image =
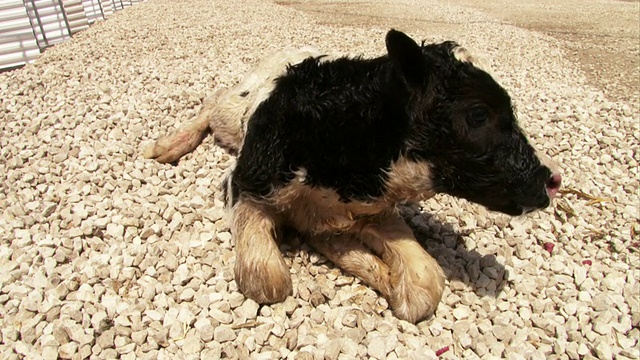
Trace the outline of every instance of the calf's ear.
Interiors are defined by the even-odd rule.
[[[402,32],[391,29],[386,36],[386,45],[390,60],[393,64],[400,72],[408,84],[416,85],[420,85],[426,77],[427,69],[427,65],[422,53],[421,47],[412,39]]]

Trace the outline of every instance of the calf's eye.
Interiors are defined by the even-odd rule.
[[[478,127],[484,124],[488,119],[489,114],[486,106],[478,105],[471,108],[467,117],[467,121],[469,126],[473,128]]]

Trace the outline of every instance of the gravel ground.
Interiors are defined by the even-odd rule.
[[[450,280],[435,318],[414,325],[394,318],[384,298],[295,241],[284,250],[292,269],[294,294],[281,304],[263,307],[241,296],[233,279],[233,242],[225,222],[217,184],[233,159],[209,139],[175,167],[142,159],[142,147],[196,114],[205,96],[219,86],[233,84],[264,54],[284,47],[310,45],[333,52],[382,54],[387,23],[364,28],[322,24],[305,14],[266,1],[250,0],[188,1],[154,0],[126,9],[48,51],[34,64],[0,75],[0,305],[0,359],[115,359],[249,358],[329,359],[382,358],[635,359],[639,357],[640,322],[638,177],[639,103],[614,102],[587,84],[579,68],[564,58],[555,39],[492,19],[483,13],[439,0],[376,2],[387,7],[390,20],[396,12],[409,9],[416,19],[428,18],[441,24],[430,30],[406,23],[394,25],[426,41],[454,39],[485,54],[499,79],[513,95],[522,124],[536,144],[559,162],[567,186],[554,207],[522,218],[510,218],[442,195],[403,212],[427,248],[440,261]]]

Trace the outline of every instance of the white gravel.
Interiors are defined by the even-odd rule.
[[[414,17],[459,25],[429,31],[429,24],[401,29],[429,41],[452,39],[479,50],[490,59],[496,75],[513,94],[521,121],[535,143],[561,164],[567,190],[554,208],[525,217],[512,219],[442,195],[404,213],[431,253],[439,259],[450,280],[435,318],[414,325],[394,318],[385,299],[304,246],[285,249],[292,271],[294,294],[283,303],[263,307],[241,296],[233,279],[234,250],[219,196],[218,182],[233,160],[210,139],[174,167],[142,159],[142,146],[196,115],[204,97],[219,86],[233,84],[265,53],[286,47],[310,45],[330,51],[381,55],[387,24],[383,18],[375,28],[328,27],[292,9],[257,0],[188,1],[154,0],[126,9],[48,51],[35,63],[0,76],[0,358],[5,359],[171,359],[192,358],[387,359],[474,358],[539,359],[638,359],[640,330],[638,171],[639,104],[618,102],[587,86],[577,67],[564,59],[558,43],[551,38],[498,22],[480,13],[436,0],[388,2],[389,11],[411,5]]]

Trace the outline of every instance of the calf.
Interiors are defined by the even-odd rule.
[[[235,278],[239,288],[246,296],[260,303],[280,302],[293,292],[290,272],[278,247],[283,228],[293,228],[312,246],[341,268],[359,277],[387,298],[397,317],[415,322],[432,314],[441,298],[445,277],[437,261],[423,249],[397,211],[397,204],[423,200],[441,192],[461,197],[509,215],[519,215],[548,206],[560,186],[561,177],[539,158],[517,123],[509,95],[465,49],[452,42],[419,45],[403,33],[392,30],[386,36],[387,54],[374,59],[325,57],[313,49],[280,52],[266,59],[234,88],[220,90],[207,103],[197,119],[174,135],[159,140],[145,152],[145,156],[169,163],[195,148],[209,128],[222,145],[239,153],[236,165],[224,183],[236,253]]]

